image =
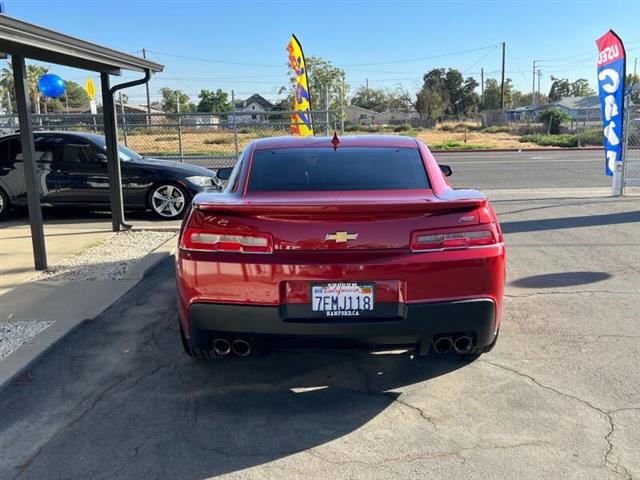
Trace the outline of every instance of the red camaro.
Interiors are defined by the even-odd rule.
[[[254,350],[311,347],[387,349],[391,347],[416,348],[419,354],[455,352],[461,354],[478,354],[492,349],[498,335],[505,274],[505,251],[502,232],[489,200],[478,190],[452,190],[445,177],[452,172],[447,166],[439,166],[426,146],[413,138],[394,136],[368,136],[335,138],[272,138],[255,141],[247,147],[232,172],[221,170],[219,176],[229,178],[223,193],[198,193],[181,229],[177,267],[181,334],[186,353],[199,358],[221,357],[231,353],[243,356]]]

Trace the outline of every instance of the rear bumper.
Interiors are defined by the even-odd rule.
[[[210,348],[213,338],[241,336],[257,344],[263,342],[274,348],[283,347],[378,348],[396,346],[417,346],[421,354],[426,354],[436,337],[448,334],[466,334],[472,337],[474,351],[479,351],[493,342],[497,327],[495,302],[491,299],[478,299],[410,304],[393,304],[387,306],[394,312],[393,317],[371,320],[305,318],[290,311],[290,306],[262,306],[195,302],[189,308],[190,340],[196,348]]]

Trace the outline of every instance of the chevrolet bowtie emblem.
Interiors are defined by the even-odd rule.
[[[333,234],[327,234],[324,241],[332,240],[338,243],[345,243],[351,240],[355,240],[359,237],[357,233],[337,232]]]

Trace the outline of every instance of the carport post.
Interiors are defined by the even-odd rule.
[[[12,54],[12,62],[21,142],[28,207],[35,268],[37,270],[43,270],[47,269],[47,263],[42,214],[40,203],[40,188],[36,176],[36,169],[34,137],[31,119],[30,104],[28,92],[25,60],[23,56]]]
[[[123,227],[129,227],[124,221],[123,202],[121,180],[121,174],[118,150],[115,103],[110,88],[109,72],[101,72],[101,84],[103,108],[103,121],[108,163],[108,170],[112,227],[113,231],[118,232]]]

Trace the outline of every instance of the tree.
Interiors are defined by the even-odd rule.
[[[380,112],[388,109],[388,99],[385,90],[381,89],[368,88],[365,86],[360,86],[351,100],[351,104],[359,107],[364,108],[378,112]]]
[[[512,94],[511,106],[514,107],[528,106],[533,104],[533,93],[526,93],[518,91],[513,91]],[[549,103],[547,95],[542,93],[539,96],[536,92],[536,104],[545,104]]]
[[[640,105],[640,75],[636,74],[627,74],[625,84],[627,88],[635,84],[635,88],[632,90],[631,99],[636,105]]]
[[[567,122],[571,120],[570,115],[565,111],[558,108],[550,108],[552,109],[545,110],[538,115],[538,120],[547,126],[548,133],[552,134],[556,134],[560,133],[560,128],[562,124]]]
[[[32,104],[32,109],[34,113],[41,113],[41,101],[43,97],[38,86],[38,81],[40,77],[48,72],[47,68],[31,64],[26,64],[27,82],[28,93]],[[6,91],[10,92],[10,94],[14,92],[14,80],[12,67],[10,63],[0,71],[0,86]],[[16,111],[15,103],[15,99],[12,99],[12,110]],[[3,102],[6,103],[6,102],[3,98]]]
[[[231,110],[231,105],[229,101],[228,94],[220,89],[213,91],[202,89],[199,95],[200,101],[196,108],[198,112],[226,112]]]
[[[475,113],[478,109],[480,101],[479,95],[475,92],[479,84],[473,77],[467,77],[467,78],[461,88],[461,98],[459,106],[461,111],[457,113]]]
[[[86,91],[80,85],[75,82],[66,80],[65,82],[65,93],[61,100],[68,104],[69,108],[75,108],[88,107],[90,99]],[[124,93],[122,97],[125,97]],[[66,95],[66,99],[64,98]]]
[[[501,84],[495,78],[489,78],[485,80],[484,99],[484,110],[495,110],[500,109],[501,103]],[[511,79],[507,78],[504,84],[504,106],[506,107],[512,104],[513,87]]]
[[[440,91],[423,88],[417,95],[416,109],[422,118],[437,119],[445,113],[447,109],[447,102]]]
[[[163,112],[177,112],[177,101],[179,98],[180,111],[183,112],[195,111],[195,105],[189,102],[189,96],[180,90],[174,90],[167,87],[162,87],[159,91],[162,97],[161,103]]]
[[[582,78],[578,79],[571,84],[571,96],[591,96],[595,95],[595,91],[591,88],[587,79]]]
[[[311,99],[311,106],[312,110],[324,110],[325,106],[325,97],[328,93],[328,105],[330,110],[338,110],[342,107],[346,107],[348,103],[348,97],[349,85],[345,83],[345,71],[338,67],[333,66],[331,62],[321,57],[309,56],[305,60],[309,85],[309,92]],[[293,104],[293,97],[296,86],[296,78],[290,65],[288,63],[288,69],[290,77],[290,85],[281,87],[278,93],[283,93],[287,92],[292,106]]]
[[[549,94],[549,101],[552,102],[559,101],[561,98],[571,96],[572,92],[572,86],[570,82],[566,79],[562,78],[551,77],[552,83]]]
[[[479,103],[479,97],[475,91],[479,85],[477,81],[471,77],[464,79],[461,72],[455,69],[436,68],[429,71],[423,77],[423,86],[421,92],[425,93],[422,97],[421,102],[437,99],[440,104],[436,110],[444,104],[445,108],[444,113],[453,114],[461,114],[476,111]],[[433,96],[434,92],[439,95]]]

